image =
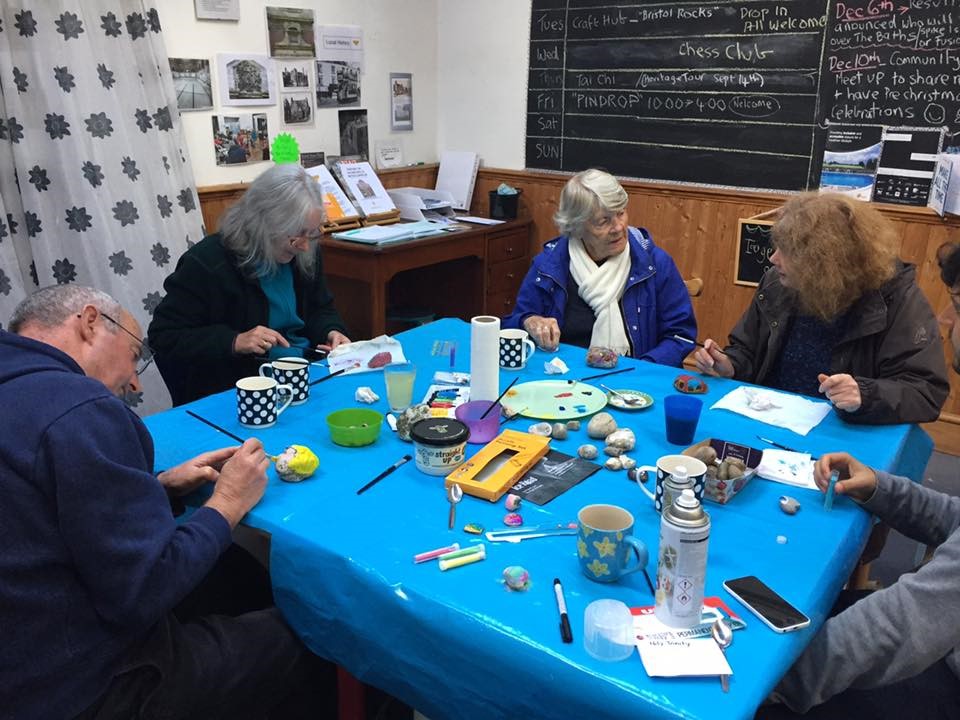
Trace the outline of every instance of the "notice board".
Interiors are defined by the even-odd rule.
[[[768,220],[760,220],[740,219],[739,224],[739,229],[734,280],[735,284],[749,286],[758,286],[763,275],[772,265],[769,259],[774,250],[771,240],[771,231],[774,221]]]
[[[583,0],[532,0],[525,162],[528,168],[571,171],[600,166],[617,175],[680,182],[779,190],[798,190],[818,186],[826,124],[948,126],[946,146],[960,149],[960,2],[953,0],[736,0],[651,3]]]

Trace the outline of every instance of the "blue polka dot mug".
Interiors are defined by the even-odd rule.
[[[241,425],[254,428],[262,428],[274,425],[278,417],[291,403],[294,394],[293,387],[288,384],[279,384],[275,379],[261,376],[251,376],[236,381],[238,419]]]
[[[525,330],[515,329],[500,330],[499,341],[499,359],[501,368],[511,370],[518,370],[524,368],[530,356],[534,354],[536,347]]]

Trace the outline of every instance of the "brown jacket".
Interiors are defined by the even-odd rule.
[[[847,331],[833,350],[830,369],[821,370],[829,374],[848,373],[856,379],[861,393],[861,408],[854,412],[837,412],[841,418],[852,423],[871,424],[915,423],[935,420],[950,390],[937,321],[931,307],[916,284],[914,266],[898,262],[897,273],[878,290],[866,293],[848,311]],[[763,385],[782,347],[796,307],[793,295],[781,284],[776,270],[772,268],[765,273],[750,306],[732,331],[725,352],[732,360],[736,379]]]

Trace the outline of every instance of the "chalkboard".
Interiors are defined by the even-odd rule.
[[[527,167],[571,172],[598,165],[618,175],[674,181],[793,191],[818,186],[826,123],[885,125],[948,126],[947,146],[960,150],[960,0],[730,0],[645,3],[616,0],[601,5],[595,0],[532,0],[526,141]]]
[[[757,286],[766,270],[773,265],[768,259],[774,250],[771,240],[771,228],[775,222],[764,220],[741,220],[739,222],[739,229],[734,283],[739,285],[752,286]]]

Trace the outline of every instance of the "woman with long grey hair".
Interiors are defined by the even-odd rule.
[[[322,192],[319,184],[298,165],[276,165],[257,177],[242,198],[224,213],[219,232],[209,236],[185,252],[164,284],[166,295],[155,311],[147,336],[175,406],[229,388],[241,377],[256,374],[262,361],[288,356],[312,356],[318,351],[327,351],[350,341],[323,278],[319,241],[325,219]]]

